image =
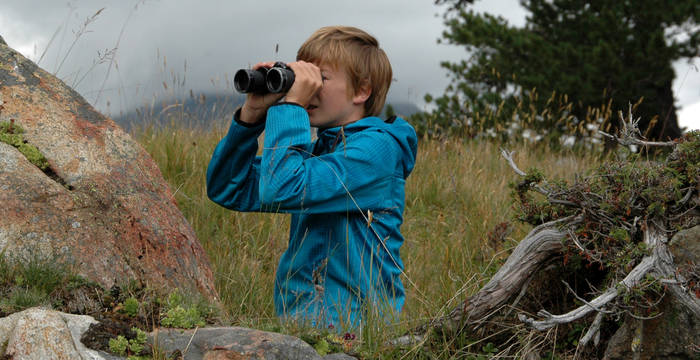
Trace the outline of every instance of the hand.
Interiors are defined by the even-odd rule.
[[[250,124],[256,124],[263,121],[268,108],[274,104],[285,95],[283,94],[275,94],[271,93],[261,94],[248,93],[246,100],[241,110],[240,121]],[[254,65],[252,70],[256,70],[262,67],[270,68],[274,66],[274,62],[262,62]]]
[[[301,61],[290,63],[288,65],[294,72],[295,80],[292,86],[286,95],[286,101],[298,104],[305,108],[308,106],[311,101],[316,95],[323,85],[323,83],[320,69],[312,63]]]

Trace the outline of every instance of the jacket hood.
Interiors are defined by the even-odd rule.
[[[402,159],[401,159],[405,178],[410,174],[414,167],[416,159],[418,139],[414,129],[408,122],[401,118],[393,116],[386,121],[378,117],[367,117],[347,125],[338,127],[326,128],[319,128],[317,133],[318,141],[324,144],[334,144],[343,131],[345,136],[349,136],[357,132],[371,128],[377,131],[385,132],[393,137],[401,147]]]

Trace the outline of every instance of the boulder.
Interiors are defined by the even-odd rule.
[[[193,230],[177,207],[172,192],[155,163],[144,149],[110,119],[99,113],[71,88],[0,41],[0,122],[13,122],[23,128],[25,141],[38,149],[48,162],[49,167],[42,171],[31,163],[15,147],[0,142],[0,253],[13,260],[25,260],[38,257],[72,264],[78,273],[108,288],[123,281],[135,279],[142,284],[167,290],[177,288],[198,292],[213,301],[217,297],[209,261]]]
[[[674,235],[669,243],[669,249],[673,256],[674,262],[679,266],[689,265],[697,267],[700,262],[700,225],[687,229],[678,232]]]
[[[651,319],[636,319],[630,316],[626,318],[622,325],[611,338],[607,346],[604,359],[612,360],[617,359],[696,359],[700,357],[700,319],[670,296],[666,296],[659,306],[661,316]],[[681,274],[691,271],[697,272],[700,261],[700,225],[692,228],[680,231],[669,241],[669,248],[672,254]]]
[[[643,320],[627,317],[621,326],[611,338],[606,349],[604,359],[609,360],[637,359],[644,360],[664,360],[696,359],[700,357],[700,320],[689,311],[681,306],[670,297],[666,297],[660,308],[662,316],[652,319]]]
[[[322,357],[308,344],[298,338],[292,336],[239,327],[219,327],[217,328],[203,328],[195,330],[163,329],[151,333],[149,342],[157,345],[158,350],[169,356],[173,354],[180,354],[187,360],[244,359],[258,359],[273,360],[277,359],[294,360],[324,360],[328,359],[343,360],[351,360],[355,358],[345,354],[333,354]]]
[[[104,359],[99,352],[86,348],[79,340],[82,334],[88,329],[89,325],[96,322],[92,317],[84,315],[73,315],[40,308],[31,308],[4,318],[0,318],[0,358],[17,360],[50,359],[89,359],[93,360]]]

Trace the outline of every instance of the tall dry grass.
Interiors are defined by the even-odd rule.
[[[501,157],[498,144],[451,139],[446,141],[425,140],[420,143],[415,169],[407,181],[404,223],[401,229],[406,241],[401,249],[405,268],[404,284],[407,292],[407,300],[399,324],[386,325],[379,321],[364,335],[376,337],[372,343],[379,348],[382,341],[449,310],[477,290],[497,269],[508,253],[530,229],[525,225],[514,223],[508,237],[489,240],[489,233],[500,223],[513,220],[514,212],[508,182],[517,181],[517,176]],[[288,240],[288,215],[279,214],[241,213],[227,210],[211,202],[206,196],[205,177],[207,165],[216,144],[225,134],[225,127],[209,131],[176,126],[161,128],[145,128],[134,130],[134,135],[153,157],[175,193],[179,207],[194,228],[201,243],[208,253],[215,275],[215,281],[229,321],[238,325],[265,328],[277,323],[272,300],[275,269]],[[598,162],[596,155],[556,152],[541,148],[531,148],[526,144],[516,145],[514,159],[520,168],[538,167],[551,178],[573,179],[573,175],[593,166]]]

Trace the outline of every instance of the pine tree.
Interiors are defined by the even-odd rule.
[[[598,108],[611,102],[613,110],[621,110],[642,99],[634,114],[641,118],[640,127],[650,139],[678,138],[681,133],[677,120],[672,86],[675,75],[672,64],[675,60],[700,56],[700,0],[601,0],[597,1],[569,0],[521,0],[521,4],[529,13],[523,28],[511,27],[505,19],[488,14],[478,14],[468,8],[474,0],[437,0],[435,4],[450,4],[444,16],[447,30],[442,35],[447,43],[465,46],[470,58],[456,63],[443,62],[442,66],[448,70],[453,81],[443,96],[436,100],[441,117],[453,117],[459,113],[479,111],[489,107],[513,106],[515,96],[527,94],[533,89],[544,96],[534,99],[535,104],[542,107],[551,93],[566,94],[573,103],[571,113],[579,121],[585,118],[589,108]],[[618,125],[616,116],[608,118],[613,131]]]

